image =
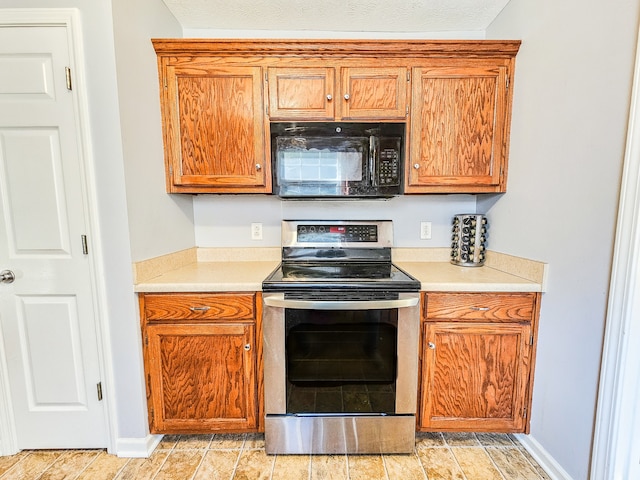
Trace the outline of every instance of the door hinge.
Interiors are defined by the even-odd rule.
[[[408,83],[411,79],[411,72],[412,71],[408,70],[407,71],[406,78]]]
[[[103,398],[102,385],[100,381],[98,384],[97,382],[97,391],[98,401],[102,401]]]
[[[147,385],[148,391],[151,391],[151,379],[150,374],[147,374]]]
[[[67,88],[70,92],[72,89],[72,84],[71,71],[70,67],[65,67],[65,71],[66,85]]]
[[[150,408],[150,411],[151,423],[154,423],[154,409],[152,408]]]
[[[529,343],[529,345],[532,346],[534,345],[534,337],[532,333],[530,336]]]
[[[405,116],[406,114],[407,118],[409,114],[409,106],[406,106]]]
[[[524,407],[523,412],[523,418],[527,418],[528,410],[527,412],[527,407]]]
[[[87,236],[85,235],[81,235],[82,251],[84,255],[88,255],[88,247]]]
[[[510,79],[508,75],[506,77],[506,89],[509,89],[510,85]]]

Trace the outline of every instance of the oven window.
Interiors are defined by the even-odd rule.
[[[384,413],[393,414],[395,410],[395,386],[397,370],[397,309],[389,309],[356,311],[350,310],[308,310],[286,309],[286,328],[287,414],[340,413]]]

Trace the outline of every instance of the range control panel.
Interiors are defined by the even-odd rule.
[[[347,242],[352,243],[374,243],[378,241],[378,227],[374,224],[358,224],[354,225],[334,224],[307,224],[303,225],[297,225],[297,241],[301,243],[309,242],[314,243],[338,244]]]

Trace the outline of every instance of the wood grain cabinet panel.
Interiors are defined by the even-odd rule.
[[[468,193],[503,192],[506,187],[507,144],[510,120],[510,107],[509,70],[505,64],[492,66],[461,67],[457,66],[415,67],[412,74],[411,152],[406,191],[410,193],[446,191],[451,192],[459,191]]]
[[[269,115],[271,120],[295,119],[306,120],[332,120],[335,116],[335,68],[295,68],[273,67],[268,69],[269,107]]]
[[[374,67],[367,68],[345,67],[342,71],[341,110],[341,117],[345,119],[355,119],[404,120],[407,115],[407,107],[408,69],[404,67]]]
[[[142,328],[144,361],[147,384],[147,398],[150,432],[155,433],[199,433],[260,431],[263,427],[260,417],[263,411],[262,384],[261,302],[259,293],[146,293],[139,296]]]
[[[150,381],[151,433],[168,433],[232,431],[256,427],[255,360],[253,350],[255,346],[255,326],[250,324],[182,325],[153,324],[147,327],[148,349],[148,365]]]
[[[430,293],[424,297],[426,301],[425,310],[427,319],[446,319],[452,321],[467,321],[471,320],[486,321],[504,321],[511,322],[520,320],[530,322],[536,305],[536,293],[511,293],[506,295],[487,293]]]
[[[425,365],[422,381],[425,392],[421,415],[423,427],[436,430],[487,431],[522,431],[525,423],[524,410],[530,352],[530,326],[515,324],[502,325],[498,328],[493,324],[479,324],[467,325],[456,323],[435,322],[426,324],[424,329]]]
[[[529,432],[529,416],[535,359],[536,337],[540,298],[540,293],[425,293],[423,297],[420,397],[418,430],[427,431]]]
[[[146,321],[161,320],[175,321],[179,319],[188,320],[255,320],[255,294],[146,294],[144,304]]]
[[[165,160],[167,171],[167,190],[171,192],[196,193],[206,191],[233,193],[244,192],[270,192],[270,165],[265,159],[265,126],[263,110],[262,67],[221,66],[203,59],[189,63],[179,62],[173,64],[170,58],[162,62],[161,73],[164,83],[162,110],[164,126]]]

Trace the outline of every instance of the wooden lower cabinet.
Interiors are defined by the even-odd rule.
[[[150,431],[154,433],[201,433],[257,431],[259,427],[259,354],[260,345],[257,294],[145,294],[140,296]]]
[[[528,432],[535,354],[535,342],[540,296],[535,293],[510,294],[498,293],[425,293],[423,297],[423,308],[419,421],[418,429],[424,431],[524,432]]]

